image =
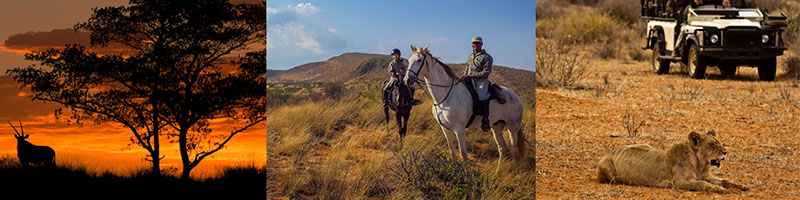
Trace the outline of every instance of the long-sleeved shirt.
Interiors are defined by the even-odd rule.
[[[476,79],[487,79],[492,70],[493,58],[489,54],[484,51],[486,50],[482,50],[479,52],[470,54],[467,59],[467,68],[464,73],[471,78]]]
[[[390,61],[388,68],[389,69],[389,73],[393,76],[398,76],[395,74],[400,74],[401,76],[404,72],[405,74],[406,66],[408,65],[407,60],[401,58],[398,60],[394,60]]]

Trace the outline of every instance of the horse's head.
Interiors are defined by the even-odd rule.
[[[412,83],[417,81],[419,77],[423,77],[427,75],[428,69],[426,66],[431,64],[429,59],[432,57],[428,50],[429,44],[422,48],[415,48],[412,43],[411,48],[413,55],[408,59],[409,65],[403,81],[408,85],[413,85],[408,83],[410,82]]]

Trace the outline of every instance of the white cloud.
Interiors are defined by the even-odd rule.
[[[318,41],[314,39],[313,34],[311,30],[307,30],[305,25],[295,22],[288,22],[290,23],[273,25],[268,28],[267,40],[269,44],[268,44],[267,48],[273,48],[278,47],[287,53],[301,53],[299,54],[305,53],[302,51],[298,52],[292,51],[292,47],[298,47],[302,50],[306,50],[316,54],[322,54],[323,50],[322,47]],[[275,37],[280,38],[276,40],[273,38]]]
[[[319,11],[319,8],[316,7],[310,3],[300,3],[294,8],[298,13],[305,14],[311,14],[315,13]],[[292,7],[290,6],[286,6],[290,9],[292,9]]]
[[[322,10],[311,3],[300,3],[296,5],[288,5],[284,7],[267,7],[267,48],[272,58],[279,59],[293,59],[293,57],[305,57],[312,55],[323,56],[346,47],[345,41],[336,35],[337,29],[329,26],[321,25],[320,21]]]

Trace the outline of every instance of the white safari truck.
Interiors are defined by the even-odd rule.
[[[642,19],[647,28],[646,45],[642,49],[653,49],[652,68],[655,74],[664,74],[669,72],[670,62],[678,62],[688,67],[690,77],[699,79],[704,78],[708,67],[718,67],[722,74],[726,76],[736,75],[737,67],[742,66],[757,67],[759,79],[766,81],[773,81],[776,74],[776,57],[782,55],[786,48],[783,41],[782,34],[789,21],[784,13],[778,14],[770,14],[757,8],[749,8],[745,5],[744,0],[731,0],[737,3],[729,7],[723,7],[719,1],[710,0],[710,4],[693,7],[692,5],[679,5],[676,0],[641,0],[642,8]]]

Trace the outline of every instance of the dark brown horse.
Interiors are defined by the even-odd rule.
[[[410,116],[410,112],[413,106],[411,89],[404,84],[403,85],[401,79],[397,79],[399,80],[394,81],[390,87],[382,94],[383,96],[385,120],[388,124],[389,118],[389,114],[388,110],[390,109],[395,112],[396,120],[398,127],[398,132],[401,138],[402,138],[406,135],[407,123]]]

